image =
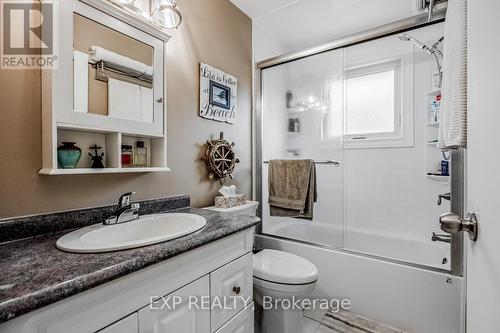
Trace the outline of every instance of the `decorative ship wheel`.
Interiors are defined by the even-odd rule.
[[[230,143],[223,138],[223,132],[221,132],[219,140],[207,140],[207,148],[205,155],[202,159],[205,160],[209,174],[209,179],[216,179],[223,183],[228,175],[231,179],[236,163],[240,163],[233,150],[235,144],[234,142]]]

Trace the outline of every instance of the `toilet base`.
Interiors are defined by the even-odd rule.
[[[302,310],[298,309],[292,310],[276,310],[270,309],[268,310],[263,310],[262,315],[262,333],[303,333]]]
[[[302,310],[298,305],[286,307],[276,306],[275,300],[289,299],[292,303],[294,298],[302,299],[308,296],[314,287],[315,283],[304,285],[293,285],[287,286],[274,284],[254,279],[254,298],[256,303],[262,306],[262,310],[261,329],[262,333],[303,333]],[[265,305],[263,294],[266,295],[266,303]],[[290,289],[285,291],[282,289]],[[273,304],[270,304],[270,299]],[[282,290],[275,290],[279,288]]]

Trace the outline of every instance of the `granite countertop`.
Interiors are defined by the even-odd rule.
[[[258,224],[261,220],[256,217],[232,215],[194,208],[180,208],[172,211],[197,214],[203,216],[207,219],[207,225],[201,230],[183,237],[157,244],[135,249],[96,254],[77,254],[64,252],[56,248],[55,244],[57,239],[69,231],[69,230],[34,237],[11,241],[0,244],[0,266],[2,270],[0,277],[0,323],[92,288],[206,244],[229,235]]]

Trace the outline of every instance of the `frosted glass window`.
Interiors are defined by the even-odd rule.
[[[363,135],[379,133],[394,133],[396,130],[395,107],[395,70],[391,70],[352,77],[346,79],[346,135]]]

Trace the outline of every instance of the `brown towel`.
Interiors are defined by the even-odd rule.
[[[270,212],[271,216],[295,217],[313,220],[313,208],[314,204],[317,200],[317,193],[315,165],[312,160],[307,159],[289,160],[273,160],[269,161],[268,183]]]

